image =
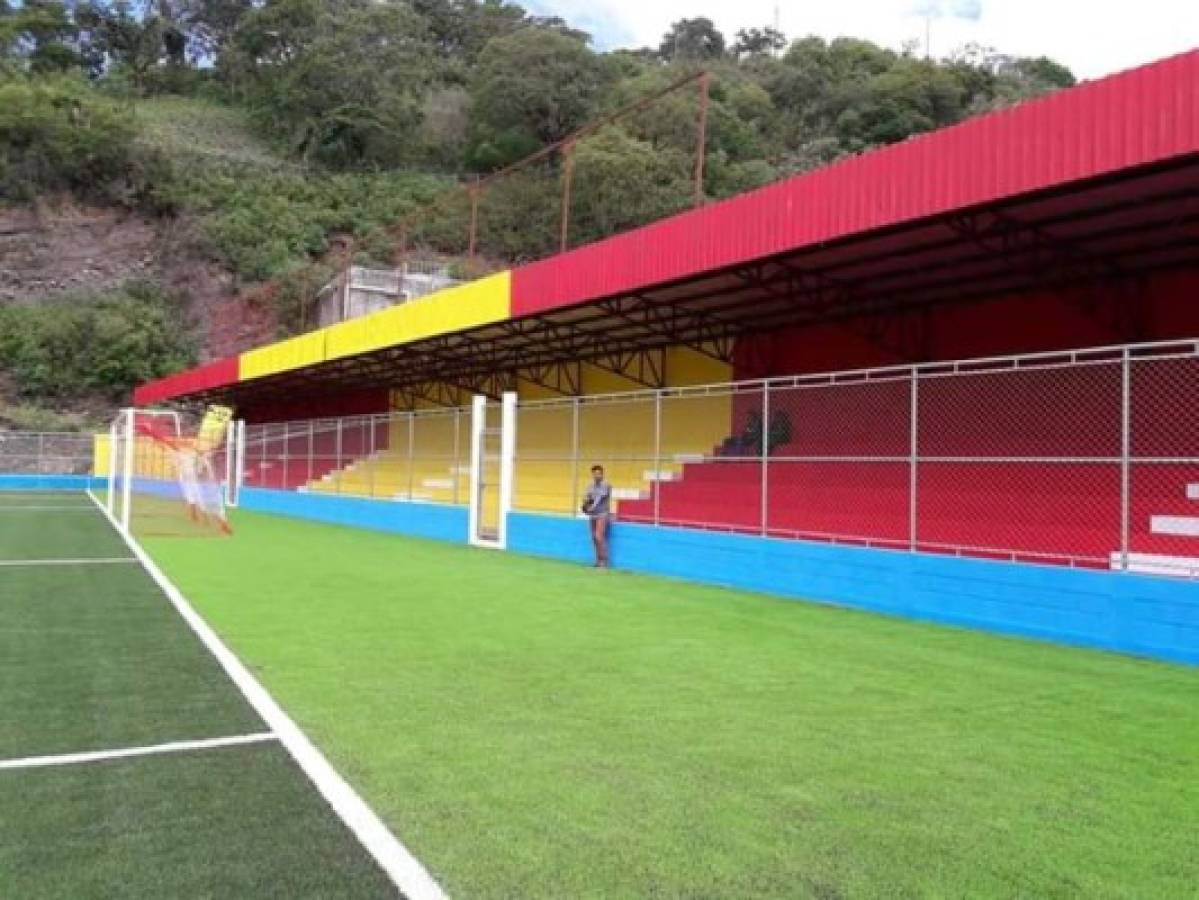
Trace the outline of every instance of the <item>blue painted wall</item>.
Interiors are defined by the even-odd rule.
[[[238,502],[242,509],[335,524],[433,539],[465,543],[468,537],[468,510],[464,507],[427,503],[391,501],[254,488],[243,488]]]
[[[620,568],[926,620],[1194,664],[1199,664],[1199,583],[1163,578],[912,553],[618,523],[612,528],[612,563]],[[514,512],[508,520],[508,545],[512,551],[588,563],[592,557],[586,526],[581,520]]]
[[[92,486],[103,487],[104,479],[95,479],[90,476],[80,475],[0,475],[0,491],[59,490],[70,490],[83,491]]]

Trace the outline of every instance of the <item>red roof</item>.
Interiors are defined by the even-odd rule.
[[[618,295],[841,238],[1199,152],[1199,54],[1197,50],[892,145],[759,190],[516,269],[513,275],[513,316],[518,316]]]
[[[206,390],[237,383],[239,379],[239,357],[228,357],[156,380],[141,386],[134,391],[133,402],[139,406],[147,406]]]
[[[1199,49],[884,148],[513,270],[511,317],[570,318],[577,307],[616,297],[673,301],[671,284],[728,279],[723,273],[787,254],[838,254],[856,259],[865,269],[861,277],[869,282],[869,261],[892,232],[914,232],[965,211],[995,209],[1016,199],[1046,208],[1085,196],[1094,213],[1110,207],[1116,217],[1133,215],[1119,207],[1144,191],[1175,191],[1158,205],[1178,203],[1178,190],[1189,190],[1199,166]],[[253,391],[311,391],[316,384],[334,390],[392,385],[401,368],[422,365],[422,355],[387,347],[374,355],[388,357],[387,365],[371,367],[352,359],[331,362],[297,373],[306,379],[293,385],[286,375],[238,386],[238,360],[226,359],[143,386],[134,396],[139,405],[201,393],[235,401]],[[763,298],[725,286],[726,300],[746,318],[761,315],[753,304]],[[541,333],[509,329],[511,341],[525,341],[523,352],[537,354]],[[487,328],[464,334],[449,352],[469,356],[468,344]],[[357,367],[363,371],[339,382],[335,372]],[[1147,230],[1142,241],[1154,246],[1159,234]],[[1177,258],[1182,249],[1162,244]],[[1135,219],[1123,224],[1136,230]]]

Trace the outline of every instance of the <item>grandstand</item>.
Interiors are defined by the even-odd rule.
[[[430,294],[142,386],[103,436],[0,433],[0,706],[0,806],[0,877],[15,896],[619,896],[1187,896],[1199,880],[1194,701],[1199,662],[1199,227],[1199,50],[963,124],[535,263]],[[580,499],[596,461],[614,485],[613,563],[633,574],[614,577],[560,562],[592,560]]]
[[[224,402],[248,422],[245,485],[253,490],[294,493],[287,509],[356,497],[393,501],[449,526],[439,537],[476,540],[464,511],[473,505],[492,536],[506,522],[521,547],[574,514],[592,462],[606,464],[617,498],[616,555],[633,559],[633,527],[710,532],[1078,567],[1189,575],[1199,571],[1196,509],[1199,426],[1181,411],[1199,376],[1197,226],[1199,219],[1199,52],[1191,52],[870,153],[608,239],[147,384],[135,393],[138,405]],[[499,449],[499,398],[517,397],[514,450],[505,476]],[[483,423],[473,423],[471,397],[487,397]]]

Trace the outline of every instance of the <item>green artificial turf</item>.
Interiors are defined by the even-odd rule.
[[[0,560],[124,557],[131,555],[119,537],[94,507],[84,493],[0,492]]]
[[[16,898],[214,898],[367,898],[395,896],[383,873],[373,866],[277,743],[196,752],[0,774],[0,896]]]
[[[139,565],[119,565],[0,569],[0,758],[7,758],[90,751],[263,731],[263,724]]]
[[[460,897],[567,897],[1186,896],[1199,880],[1199,671],[717,589],[244,513],[229,541],[150,541],[147,546],[177,584],[451,893]]]
[[[277,743],[42,768],[0,768],[0,898],[165,897],[382,897],[396,894],[387,879]],[[100,751],[264,732],[266,727],[139,564],[0,567],[0,760]],[[61,497],[0,495],[0,560],[125,557],[131,554],[97,511],[30,509],[71,502]]]

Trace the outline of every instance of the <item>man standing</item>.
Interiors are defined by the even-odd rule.
[[[596,559],[594,566],[604,568],[609,567],[608,541],[607,537],[611,513],[611,486],[604,478],[604,470],[602,466],[596,465],[591,468],[592,482],[587,489],[582,507],[582,511],[588,518]]]

